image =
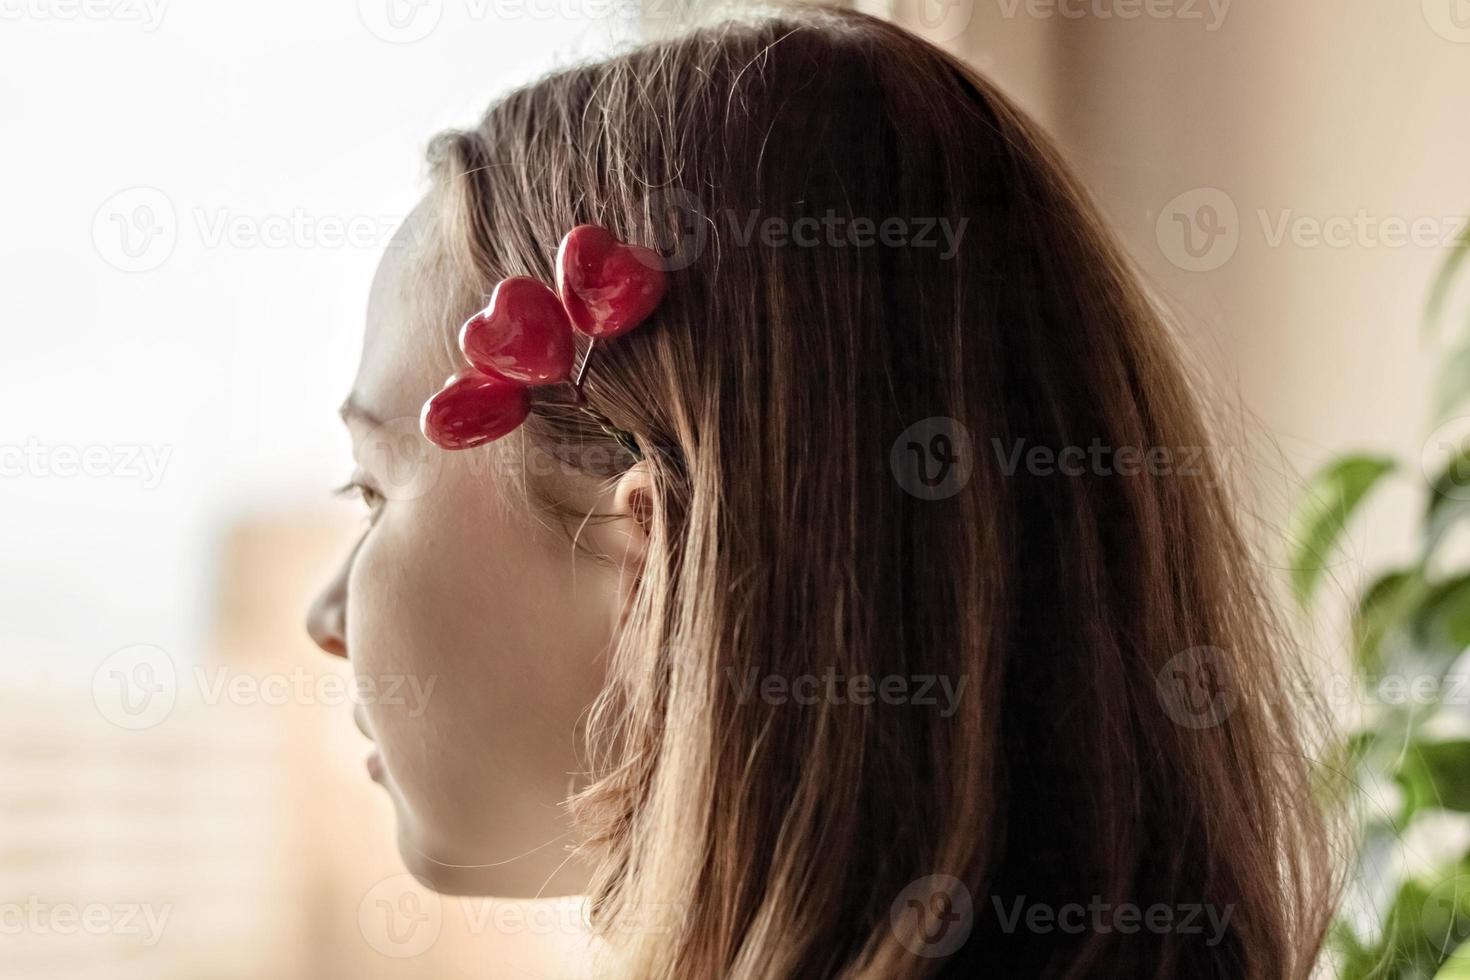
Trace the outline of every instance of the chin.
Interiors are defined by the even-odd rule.
[[[537,853],[489,866],[473,866],[470,862],[428,857],[429,850],[400,824],[398,835],[398,850],[407,870],[420,884],[439,894],[449,896],[485,896],[509,899],[547,898],[581,894],[585,891],[590,877],[590,870],[581,862],[558,850],[553,853]]]

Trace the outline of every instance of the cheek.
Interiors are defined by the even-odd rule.
[[[453,483],[419,499],[390,502],[360,548],[348,582],[348,650],[362,687],[386,693],[396,677],[403,697],[367,703],[364,710],[400,803],[448,850],[473,845],[463,839],[501,822],[544,821],[545,807],[565,797],[569,773],[578,769],[576,722],[601,685],[606,646],[612,634],[617,584],[599,567],[574,560],[571,546],[528,520],[517,521],[485,503],[483,481],[456,495]]]

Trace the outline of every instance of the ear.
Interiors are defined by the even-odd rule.
[[[613,490],[612,511],[615,522],[625,539],[621,549],[622,566],[634,581],[641,573],[651,537],[654,510],[653,501],[653,485],[651,469],[646,460],[640,460],[621,474]]]

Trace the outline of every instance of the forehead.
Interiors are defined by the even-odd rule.
[[[417,415],[423,403],[456,367],[452,352],[451,296],[446,295],[452,284],[439,282],[433,274],[432,213],[427,203],[422,201],[401,225],[379,262],[370,290],[362,354],[353,388],[355,400],[383,420]]]

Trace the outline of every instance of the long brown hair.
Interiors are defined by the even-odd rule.
[[[575,802],[598,866],[591,921],[610,946],[608,970],[632,977],[1306,977],[1323,936],[1334,889],[1302,726],[1286,694],[1290,667],[1215,465],[1199,408],[1164,326],[1049,140],[988,82],[937,48],[875,18],[833,11],[789,11],[705,28],[548,77],[497,102],[474,130],[442,134],[432,146],[445,259],[466,313],[504,275],[551,277],[550,257],[565,230],[592,221],[669,255],[671,290],[651,323],[600,350],[586,389],[593,408],[634,437],[653,481],[650,551],[588,730],[590,784]],[[635,461],[605,431],[544,405],[523,432],[574,463],[595,447],[604,479]]]

